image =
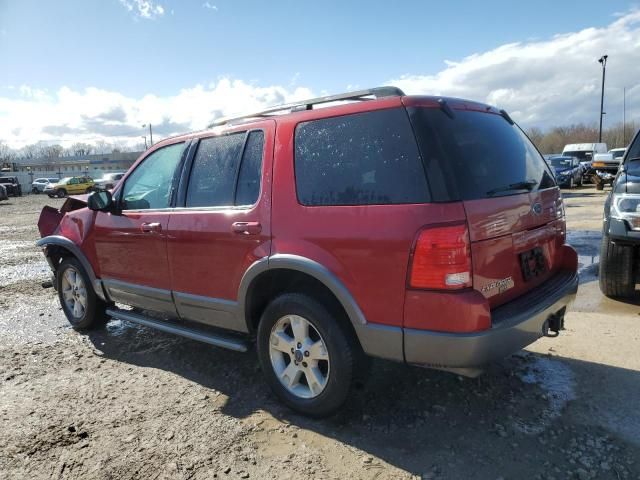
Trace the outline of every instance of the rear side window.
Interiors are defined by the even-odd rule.
[[[295,134],[295,169],[298,200],[301,204],[310,206],[331,205],[356,205],[422,203],[430,201],[424,169],[405,109],[389,109],[311,121],[298,124]]]
[[[469,200],[524,193],[533,190],[555,187],[555,181],[545,161],[526,136],[516,125],[512,125],[500,115],[482,112],[455,110],[452,118],[439,108],[408,108],[408,110],[426,166],[435,200]]]
[[[238,133],[224,136],[205,138],[200,141],[191,172],[187,193],[186,207],[217,206],[233,206],[236,176],[239,165],[241,151],[245,137],[245,133]]]

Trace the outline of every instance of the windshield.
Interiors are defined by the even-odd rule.
[[[592,152],[590,151],[566,151],[568,152],[563,152],[563,155],[569,156],[576,157],[581,161],[591,161],[592,157]]]
[[[555,158],[551,158],[549,161],[552,166],[558,168],[570,168],[572,165],[572,159],[570,158],[557,157]]]
[[[66,183],[70,180],[71,180],[72,177],[64,177],[66,178],[62,178],[58,183]]]

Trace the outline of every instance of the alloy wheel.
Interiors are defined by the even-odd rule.
[[[287,315],[282,317],[277,321],[272,329],[269,340],[269,353],[272,367],[281,384],[292,394],[300,398],[310,399],[319,396],[327,385],[330,373],[330,361],[328,351],[324,340],[317,329],[306,319],[297,315]]]
[[[78,320],[82,319],[85,314],[87,306],[87,291],[81,274],[73,267],[69,267],[63,272],[62,283],[62,292],[65,304],[67,309],[74,318]]]

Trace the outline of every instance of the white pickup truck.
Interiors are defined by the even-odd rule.
[[[591,165],[593,172],[592,178],[598,190],[602,190],[606,184],[611,184],[617,173],[626,152],[626,148],[618,148],[609,150],[607,153],[596,154],[593,159]]]

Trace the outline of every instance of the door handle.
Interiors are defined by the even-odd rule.
[[[160,223],[155,222],[153,223],[142,223],[141,226],[141,231],[145,233],[149,233],[160,232],[162,228]]]
[[[260,233],[262,228],[260,222],[234,222],[232,225],[232,231],[235,233],[249,235],[255,235]]]

